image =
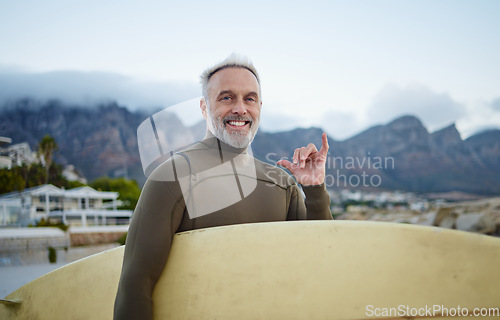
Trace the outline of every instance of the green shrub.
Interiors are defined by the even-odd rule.
[[[43,218],[39,221],[38,221],[36,225],[34,226],[31,224],[28,225],[28,227],[56,227],[60,229],[65,232],[68,230],[69,226],[64,224],[61,222],[56,223],[48,221]]]
[[[56,263],[57,261],[57,252],[55,248],[51,246],[49,246],[48,249],[48,254],[49,262],[52,263]]]

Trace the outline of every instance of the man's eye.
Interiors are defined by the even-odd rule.
[[[226,96],[224,97],[222,97],[221,100],[230,100],[230,97]]]
[[[245,100],[250,101],[252,102],[256,100],[255,99],[250,97]]]

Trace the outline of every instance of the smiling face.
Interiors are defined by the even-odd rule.
[[[253,139],[258,128],[260,117],[261,103],[259,84],[255,76],[247,69],[238,67],[229,67],[216,72],[209,80],[207,90],[209,100],[205,102],[205,98],[200,101],[200,105],[204,118],[207,119],[207,127],[218,139],[231,146],[237,148],[246,148]]]

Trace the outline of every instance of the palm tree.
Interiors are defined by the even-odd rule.
[[[48,134],[43,137],[39,143],[38,148],[38,153],[43,159],[45,164],[46,174],[45,181],[46,185],[48,183],[49,175],[49,169],[52,163],[52,160],[53,152],[58,149],[58,146],[54,138]]]

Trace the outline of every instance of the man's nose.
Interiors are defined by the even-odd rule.
[[[233,104],[232,113],[235,114],[245,114],[247,113],[247,109],[243,99],[237,99],[237,101]]]

